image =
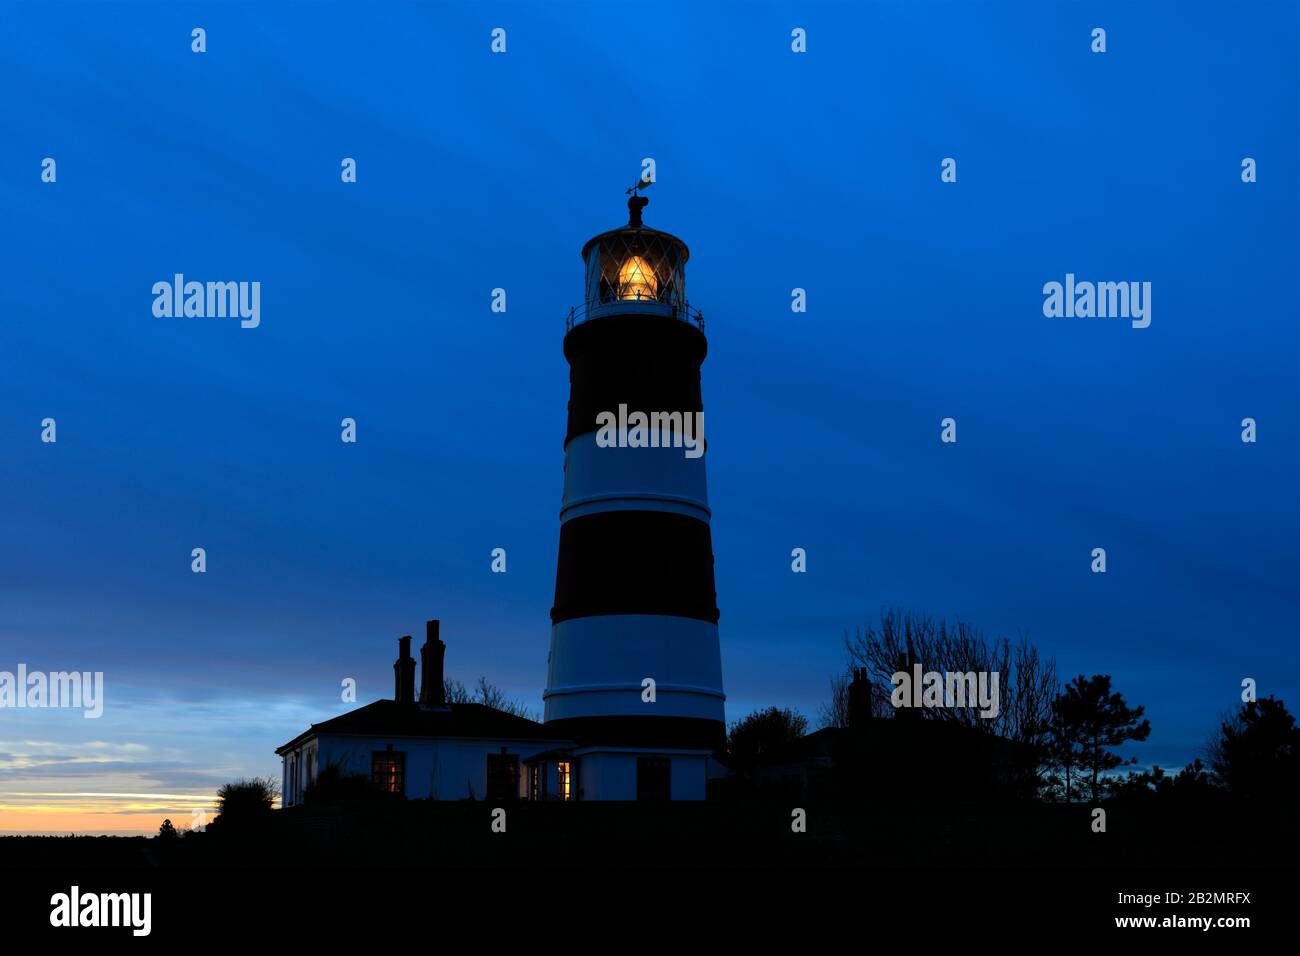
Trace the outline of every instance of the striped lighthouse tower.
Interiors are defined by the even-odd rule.
[[[707,351],[702,316],[686,303],[684,267],[690,253],[680,238],[642,225],[645,197],[632,196],[628,225],[591,238],[582,249],[586,278],[585,304],[570,314],[563,350],[571,368],[559,550],[545,706],[545,724],[595,757],[600,753],[673,754],[672,773],[680,777],[684,757],[720,751],[725,733],[719,638],[703,439],[700,370]],[[626,798],[594,775],[601,762],[585,758],[584,778],[606,798]],[[638,412],[652,424],[647,430],[601,428],[620,413],[619,424],[636,425]],[[695,796],[679,781],[672,785],[672,797]],[[651,765],[642,757],[638,773]]]

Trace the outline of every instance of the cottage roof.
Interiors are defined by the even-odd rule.
[[[542,723],[476,703],[453,703],[438,709],[413,703],[382,699],[322,722],[312,724],[309,729],[276,750],[280,754],[311,736],[325,734],[419,737],[477,738],[509,740],[535,740],[566,744],[570,743],[567,739],[556,735]]]

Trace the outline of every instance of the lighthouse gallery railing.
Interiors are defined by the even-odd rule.
[[[702,312],[686,303],[679,305],[648,298],[644,300],[632,299],[624,299],[601,302],[590,302],[578,307],[571,308],[566,318],[566,332],[572,330],[574,326],[599,317],[618,314],[639,313],[665,315],[694,325],[704,332],[704,318]]]

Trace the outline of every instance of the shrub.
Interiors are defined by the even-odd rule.
[[[217,820],[226,824],[247,822],[265,819],[269,814],[279,793],[278,783],[271,777],[241,779],[224,785],[217,792],[218,815]]]

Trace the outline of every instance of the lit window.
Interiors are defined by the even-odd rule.
[[[376,787],[384,792],[398,794],[404,794],[404,776],[405,754],[401,752],[395,752],[390,749],[384,752],[373,752],[372,757],[372,782]]]
[[[558,792],[561,800],[566,801],[572,800],[572,774],[571,763],[567,761],[557,762]]]
[[[624,261],[618,272],[619,298],[623,300],[655,300],[658,288],[658,279],[653,269],[647,260],[640,256],[633,255]]]

